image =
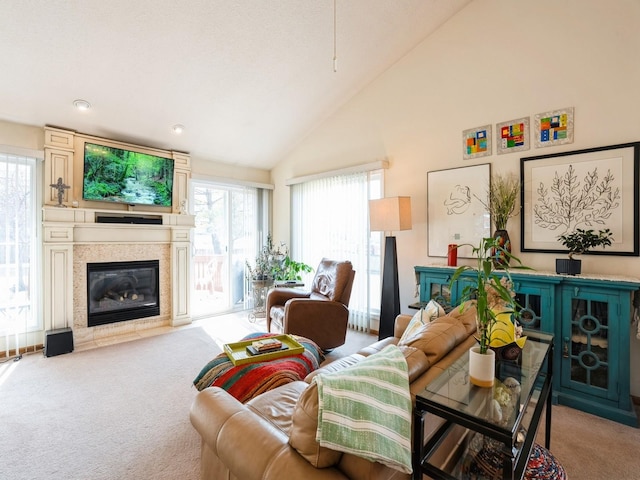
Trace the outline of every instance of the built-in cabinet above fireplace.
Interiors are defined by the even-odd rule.
[[[81,135],[71,131],[46,127],[45,132],[45,189],[43,215],[43,314],[45,330],[72,327],[76,345],[158,327],[183,325],[191,322],[190,296],[191,284],[191,251],[194,216],[188,214],[187,204],[190,163],[188,154],[164,151],[164,156],[171,156],[175,161],[173,203],[171,207],[152,207],[117,205],[101,202],[82,202],[81,197],[81,159],[77,146]],[[142,318],[120,318],[116,322],[106,321],[109,315],[99,318],[98,322],[89,321],[88,265],[114,262],[142,262],[155,261],[158,265],[157,309]],[[60,177],[67,187],[60,194],[54,185]],[[102,307],[110,302],[103,298]]]

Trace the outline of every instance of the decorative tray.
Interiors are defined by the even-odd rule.
[[[271,337],[280,340],[283,344],[282,349],[269,351],[253,355],[247,351],[247,347],[251,346],[256,339],[252,339],[228,344],[224,344],[223,348],[225,352],[235,366],[244,364],[271,360],[285,356],[291,356],[304,352],[304,347],[292,337],[289,335],[285,334]]]

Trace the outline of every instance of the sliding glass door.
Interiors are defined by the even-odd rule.
[[[256,249],[254,240],[258,219],[258,188],[228,185],[202,181],[192,181],[192,197],[193,212],[196,217],[196,227],[194,235],[194,289],[192,297],[192,310],[194,318],[198,318],[244,308],[246,295],[245,276],[245,260],[255,258]]]

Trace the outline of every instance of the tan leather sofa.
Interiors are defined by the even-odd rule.
[[[411,319],[410,315],[399,315],[395,321],[394,336],[377,342],[352,355],[337,360],[312,373],[303,381],[293,382],[262,394],[243,405],[219,387],[208,388],[197,394],[190,412],[191,422],[201,436],[201,480],[247,480],[342,479],[367,480],[371,479],[406,480],[409,476],[378,463],[320,447],[315,438],[317,423],[317,392],[315,383],[309,383],[318,372],[340,370],[383,348],[390,343],[397,344]],[[409,369],[410,390],[413,397],[449,365],[470,348],[475,341],[472,335],[475,330],[475,309],[471,308],[461,314],[458,308],[449,314],[434,321],[429,334],[413,342],[411,346],[402,346]]]
[[[335,348],[345,343],[349,313],[348,307],[355,275],[351,261],[336,261],[323,258],[316,270],[310,291],[304,292],[289,288],[275,288],[270,291],[266,299],[267,325],[267,330],[282,333],[298,335],[311,339],[324,351]]]

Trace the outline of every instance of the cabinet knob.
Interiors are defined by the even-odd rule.
[[[564,337],[563,342],[562,354],[563,358],[569,358],[569,337]]]

